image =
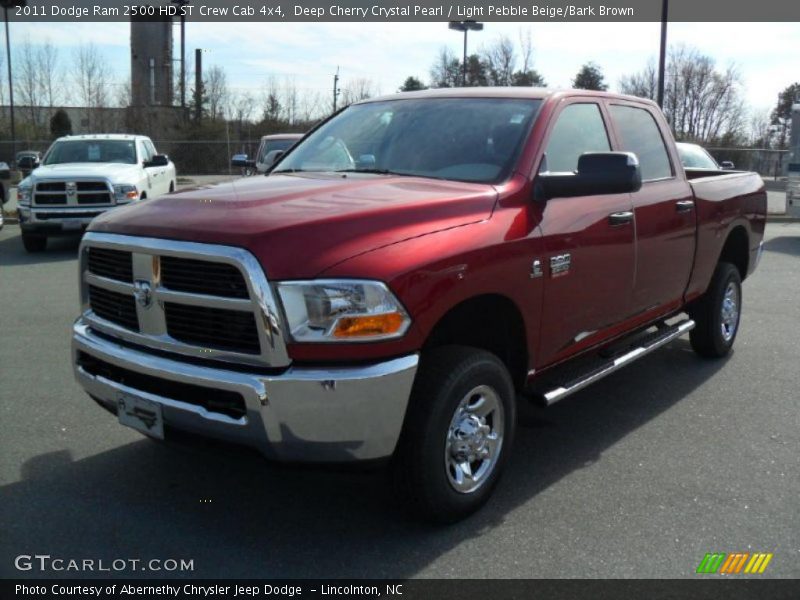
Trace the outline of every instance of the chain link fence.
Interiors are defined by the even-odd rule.
[[[237,174],[239,170],[230,168],[230,157],[235,154],[246,154],[253,158],[260,143],[260,139],[242,140],[163,140],[153,139],[154,143],[159,153],[166,154],[174,161],[179,176]],[[717,147],[706,148],[717,161],[733,161],[737,170],[755,171],[767,178],[780,178],[785,176],[789,151],[757,148]],[[45,140],[17,141],[16,151],[29,150],[45,152],[52,142]],[[10,162],[12,158],[12,149],[10,141],[0,141],[0,161]]]

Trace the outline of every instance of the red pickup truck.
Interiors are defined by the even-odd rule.
[[[406,93],[355,103],[322,123],[281,159],[270,175],[190,191],[109,212],[93,220],[79,250],[82,312],[73,329],[73,361],[77,380],[93,398],[125,424],[159,438],[179,429],[253,446],[271,459],[329,463],[389,458],[406,504],[428,518],[453,522],[478,508],[490,496],[512,447],[518,400],[552,404],[687,332],[693,347],[703,357],[721,357],[729,351],[737,334],[742,303],[741,283],[758,265],[766,216],[764,182],[754,173],[684,169],[663,115],[651,101],[600,92],[467,88]]]

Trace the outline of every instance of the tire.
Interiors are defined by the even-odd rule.
[[[170,182],[169,189],[168,193],[172,194],[175,190],[175,186],[174,182]]]
[[[28,234],[23,233],[21,236],[23,245],[25,249],[28,253],[36,253],[44,251],[47,245],[47,237],[42,235]]]
[[[398,494],[404,501],[404,505],[420,518],[439,523],[452,523],[464,518],[478,509],[487,501],[499,479],[512,444],[516,423],[516,401],[512,379],[503,363],[493,354],[474,348],[459,346],[449,346],[431,350],[423,355],[413,388],[403,433],[393,460],[394,477]],[[469,465],[468,472],[459,465]]]
[[[690,341],[693,349],[698,355],[709,358],[721,358],[729,353],[738,332],[742,302],[741,276],[737,268],[731,263],[721,262],[717,265],[708,289],[689,312],[697,325],[690,333]]]

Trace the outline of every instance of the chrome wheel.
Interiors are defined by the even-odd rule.
[[[455,411],[448,430],[445,451],[445,466],[450,484],[457,492],[466,494],[476,491],[488,480],[498,461],[503,441],[504,422],[503,405],[496,391],[488,386],[482,385],[474,388],[463,397]]]
[[[740,301],[738,288],[735,283],[731,281],[726,287],[722,303],[721,312],[721,334],[724,341],[729,342],[735,335],[739,319],[739,307]]]

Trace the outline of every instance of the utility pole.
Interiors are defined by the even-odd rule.
[[[339,76],[339,67],[337,66],[336,72],[334,76],[333,93],[333,112],[335,113],[337,109],[337,101],[340,91],[338,86]]]
[[[12,66],[12,61],[10,43],[8,9],[18,6],[25,6],[28,0],[0,0],[4,11],[6,46],[9,95],[10,129],[11,139],[11,161],[16,160],[16,142],[15,119],[13,91]]]
[[[484,24],[471,20],[466,20],[464,21],[450,21],[448,27],[452,30],[463,32],[464,36],[463,51],[462,74],[462,86],[466,86],[467,72],[467,36],[469,30],[478,31],[483,30]]]
[[[202,119],[203,84],[202,69],[202,49],[198,48],[195,51],[195,117],[197,122],[200,123]]]
[[[659,106],[663,108],[665,85],[666,44],[667,40],[668,0],[662,0],[661,33],[660,46],[658,79],[657,102]]]

